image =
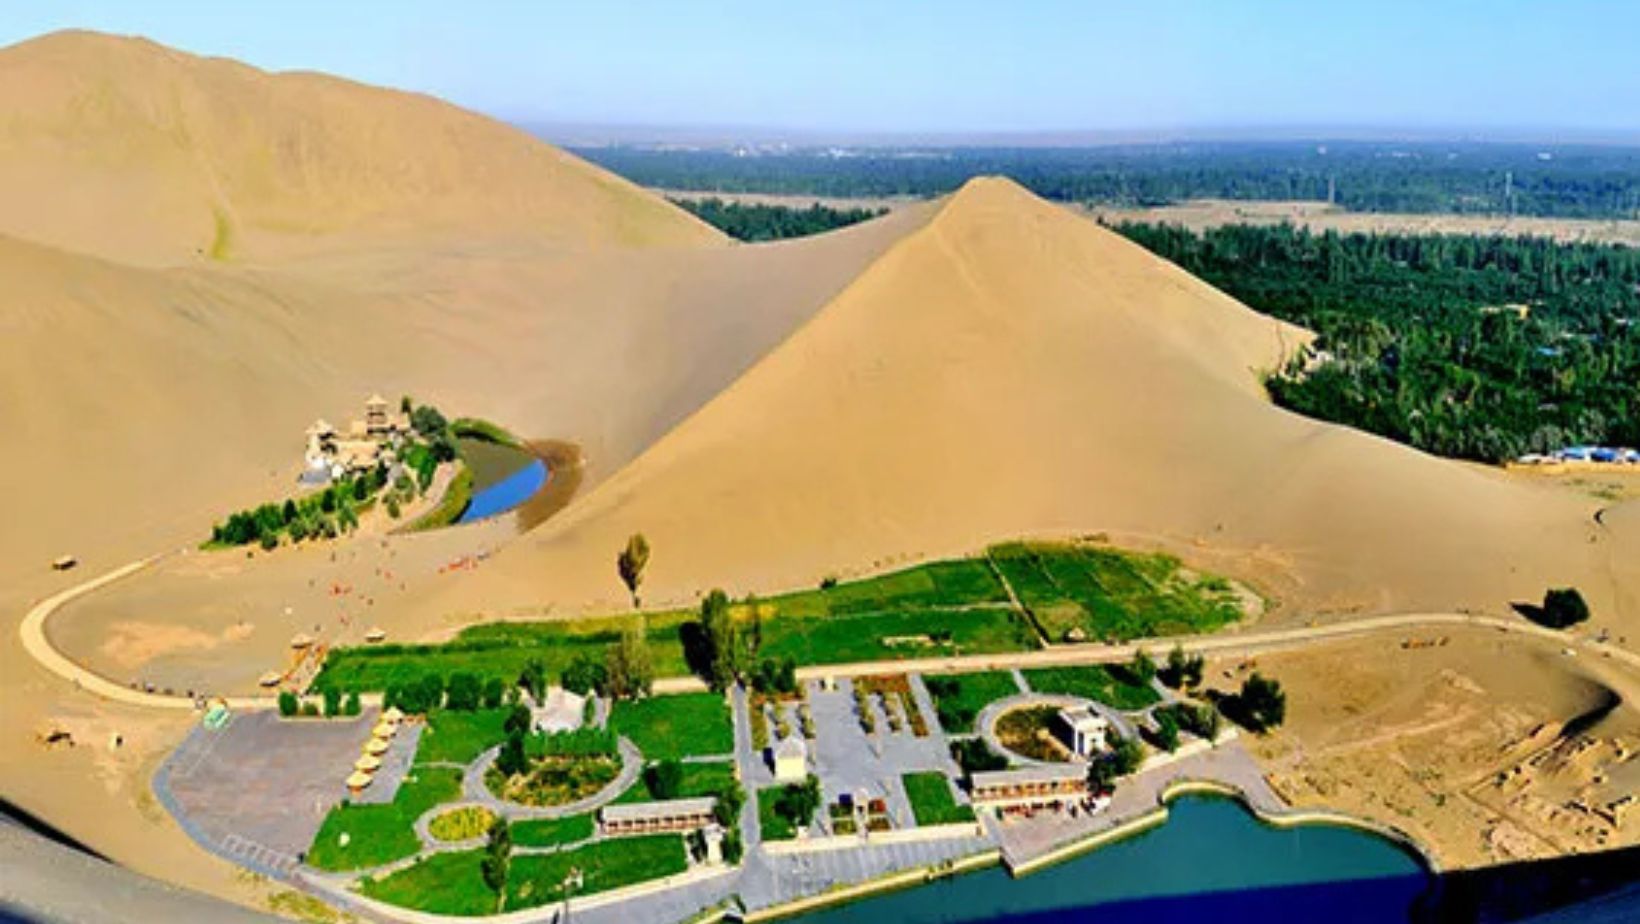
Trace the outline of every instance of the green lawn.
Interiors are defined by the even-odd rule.
[[[384,691],[389,684],[414,680],[429,672],[447,677],[457,672],[468,671],[483,679],[497,677],[509,683],[515,682],[528,661],[540,660],[553,680],[579,653],[602,663],[607,648],[616,641],[633,616],[523,623],[517,622],[483,624],[465,629],[451,642],[433,645],[392,644],[333,649],[313,685],[316,690],[333,684],[344,690]],[[658,676],[683,676],[689,673],[679,635],[679,625],[693,618],[690,613],[650,614],[646,621],[646,634]]]
[[[1027,650],[1036,646],[1035,629],[1009,605],[1007,594],[983,558],[942,561],[830,587],[775,596],[761,601],[763,644],[759,656],[810,664]],[[380,645],[332,650],[314,686],[374,691],[430,673],[449,675],[459,671],[514,681],[527,661],[538,658],[554,676],[579,653],[600,660],[633,616],[627,614],[562,621],[490,623],[464,629],[454,641],[439,645]],[[647,637],[658,677],[685,676],[690,672],[681,640],[686,627],[698,626],[696,612],[679,610],[646,614]],[[737,618],[750,619],[748,608],[736,605]]]
[[[450,762],[468,764],[485,750],[502,743],[505,737],[503,726],[509,710],[497,709],[468,712],[436,711],[430,714],[421,735],[416,756],[416,763]]]
[[[795,839],[797,831],[790,821],[775,811],[775,805],[784,786],[774,786],[759,790],[757,794],[759,822],[763,841]]]
[[[511,824],[511,832],[515,844],[523,846],[554,846],[582,841],[593,836],[596,824],[594,812],[554,819],[537,819],[521,821]]]
[[[513,856],[506,891],[506,910],[511,911],[546,905],[561,899],[564,880],[571,869],[579,870],[584,880],[574,895],[585,895],[685,872],[689,864],[682,836],[677,834],[611,839],[556,853]]]
[[[679,792],[674,798],[691,798],[714,795],[735,782],[734,774],[735,768],[732,761],[710,761],[706,762],[686,762],[682,764],[683,774]],[[640,777],[639,781],[619,796],[614,802],[627,803],[654,801],[658,798],[649,790],[645,777]]]
[[[499,898],[484,882],[481,869],[485,851],[477,850],[437,853],[379,880],[366,880],[360,890],[368,897],[394,905],[439,914],[465,916],[478,916],[495,914]]]
[[[413,828],[414,820],[433,806],[454,800],[459,796],[461,771],[453,768],[413,767],[390,804],[339,804],[327,814],[304,860],[310,865],[326,871],[344,871],[373,867],[412,856],[422,848]],[[343,833],[349,836],[345,847],[340,842]]]
[[[917,825],[924,826],[973,821],[975,816],[970,806],[956,803],[950,782],[944,773],[931,771],[903,774],[901,779],[912,808]]]
[[[1179,560],[1169,555],[1129,552],[1109,548],[1058,543],[1014,542],[992,546],[988,555],[1051,641],[1064,641],[1072,630],[1079,629],[1090,639],[1126,639],[1211,631],[1237,620],[1242,616],[1239,599],[1227,582],[1217,577],[1193,575],[1181,568]]]
[[[729,708],[720,694],[698,693],[651,697],[641,700],[624,700],[616,703],[610,718],[610,728],[633,742],[648,760],[727,754],[734,750],[734,741]]]
[[[974,721],[979,712],[989,703],[1020,692],[1011,672],[997,671],[956,675],[924,676],[924,682],[933,696],[940,725],[947,733],[964,734],[974,731]]]
[[[1131,683],[1106,665],[1028,669],[1022,671],[1031,689],[1038,692],[1074,695],[1094,700],[1118,709],[1131,711],[1145,708],[1159,701],[1161,697],[1151,686]]]

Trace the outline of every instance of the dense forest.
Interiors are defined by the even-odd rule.
[[[1122,205],[1157,205],[1197,198],[1330,201],[1352,211],[1379,212],[1511,214],[1585,218],[1640,217],[1640,148],[1630,147],[1411,142],[1223,142],[1063,148],[903,148],[731,150],[619,147],[575,148],[576,153],[643,185],[676,190],[767,193],[849,197],[904,195],[924,197],[951,192],[972,176],[999,174],[1010,176],[1040,195],[1053,200]]]
[[[1315,355],[1297,358],[1267,382],[1275,401],[1295,411],[1373,432],[1441,455],[1493,462],[1579,443],[1640,445],[1640,251],[1615,245],[1563,244],[1540,238],[1314,233],[1292,227],[1227,226],[1202,233],[1164,225],[1122,224],[1116,230],[1261,311],[1310,328],[1319,334]]]
[[[885,214],[887,210],[862,208],[836,209],[816,203],[804,209],[777,205],[726,202],[719,198],[713,197],[699,200],[672,198],[672,202],[736,239],[743,241],[765,241],[808,236],[847,226]]]

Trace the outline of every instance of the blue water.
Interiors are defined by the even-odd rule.
[[[1144,835],[1100,848],[1074,860],[1014,880],[997,867],[800,917],[803,924],[955,924],[980,921],[1049,924],[1080,921],[1209,924],[1254,920],[1262,922],[1404,922],[1412,919],[1413,906],[1432,881],[1419,861],[1399,845],[1360,830],[1320,825],[1278,829],[1260,823],[1238,803],[1220,798],[1188,797],[1174,801],[1168,822]]]
[[[547,466],[538,458],[522,468],[489,486],[475,492],[467,508],[458,519],[457,523],[469,523],[512,510],[533,496],[546,482],[549,474]]]

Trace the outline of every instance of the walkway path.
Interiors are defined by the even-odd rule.
[[[1522,619],[1455,613],[1409,613],[1347,620],[1312,626],[1201,636],[1185,636],[1140,640],[1120,645],[1094,644],[1060,645],[1036,651],[801,667],[797,672],[799,680],[879,674],[887,670],[897,673],[944,673],[1128,661],[1141,648],[1158,657],[1177,644],[1194,653],[1253,653],[1386,631],[1415,631],[1447,626],[1486,628],[1520,636],[1534,636],[1573,649],[1582,649],[1640,672],[1640,654],[1611,643],[1539,626]],[[122,686],[70,660],[53,646],[45,631],[46,620],[65,604],[138,572],[166,556],[159,555],[131,563],[57,593],[32,607],[18,626],[23,646],[41,665],[80,688],[107,699],[141,707],[192,710],[197,704],[186,696],[151,693]],[[655,683],[656,693],[674,693],[705,689],[697,678],[665,678]],[[238,709],[273,708],[277,700],[271,696],[227,697],[228,706]],[[369,696],[366,703],[379,703],[379,696]]]

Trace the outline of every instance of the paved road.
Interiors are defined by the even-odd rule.
[[[941,673],[1129,661],[1141,647],[1159,657],[1176,644],[1198,653],[1252,653],[1389,631],[1415,631],[1447,626],[1488,628],[1507,633],[1546,639],[1569,649],[1587,651],[1640,672],[1640,654],[1610,643],[1605,643],[1538,626],[1525,620],[1456,613],[1409,613],[1356,619],[1304,627],[1213,635],[1149,639],[1121,645],[1083,644],[1025,652],[813,666],[797,669],[799,680],[879,674],[884,672]],[[140,571],[159,560],[163,555],[136,561],[62,591],[33,606],[18,626],[23,646],[41,665],[68,681],[103,698],[141,707],[176,709],[195,709],[194,701],[185,696],[151,693],[122,686],[70,660],[52,645],[44,630],[47,619],[65,604]],[[687,692],[703,688],[697,678],[670,678],[656,682],[657,693]],[[227,697],[228,706],[237,709],[273,708],[277,700],[271,696]],[[379,703],[379,695],[365,698],[369,704]]]

